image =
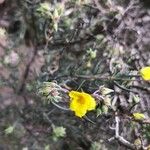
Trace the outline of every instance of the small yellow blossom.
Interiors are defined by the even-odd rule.
[[[144,80],[150,80],[150,67],[145,67],[140,70],[140,74]]]
[[[133,113],[133,118],[136,120],[141,120],[145,119],[145,115],[141,113]]]
[[[69,92],[69,95],[71,99],[70,108],[71,110],[75,112],[75,115],[79,117],[83,117],[87,112],[87,111],[94,110],[96,106],[96,102],[94,98],[89,94],[82,92],[73,91]]]

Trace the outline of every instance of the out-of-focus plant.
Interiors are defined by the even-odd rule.
[[[54,82],[44,82],[40,87],[38,93],[44,97],[45,102],[49,103],[53,101],[55,102],[59,102],[62,98],[61,99],[60,92],[59,91],[63,89],[56,83]]]
[[[111,103],[112,99],[111,101],[111,95],[109,95],[115,91],[113,90],[105,87],[105,86],[101,86],[98,88],[100,89],[95,92],[94,92],[93,96],[94,94],[99,100],[99,104],[97,108],[97,117],[103,114],[105,114],[105,116],[108,112],[110,107],[111,108],[112,108]]]
[[[94,60],[96,58],[97,54],[97,50],[94,50],[91,48],[87,50],[87,65],[85,65],[89,68],[92,67],[92,60]]]
[[[50,150],[50,145],[46,145],[44,148],[44,150]]]
[[[7,135],[13,133],[14,129],[14,126],[11,125],[9,126],[5,129],[5,134]]]
[[[42,97],[44,104],[49,104],[51,103],[57,107],[63,110],[69,110],[69,108],[63,107],[58,104],[58,103],[63,102],[61,103],[66,103],[66,101],[64,101],[64,98],[69,91],[67,89],[63,88],[60,86],[55,82],[45,82],[41,85],[40,86],[38,90],[38,94]]]
[[[107,150],[106,146],[105,145],[104,143],[103,145],[103,140],[99,140],[101,141],[96,141],[92,142],[90,149],[91,150]]]
[[[136,138],[138,139],[135,139],[134,144],[135,145],[137,149],[140,149],[142,145],[142,142],[140,138]]]
[[[54,141],[56,141],[60,138],[62,138],[66,136],[66,128],[62,127],[63,126],[57,127],[59,126],[52,125],[53,131],[52,137]]]
[[[109,88],[104,87],[106,86],[100,86],[99,91],[100,89],[100,93],[104,96],[114,92],[115,91]]]
[[[52,17],[52,12],[51,14],[52,8],[52,7],[50,3],[40,3],[39,7],[36,9],[37,13],[41,16],[43,17],[50,18]]]
[[[90,148],[90,150],[101,150],[101,144],[98,142],[93,142]]]
[[[132,97],[133,101],[133,103],[139,103],[140,101],[140,99],[138,95],[133,95],[133,99]]]
[[[2,37],[6,35],[6,30],[5,29],[0,27],[0,37]]]
[[[146,139],[150,140],[150,125],[143,125],[143,131],[142,131],[145,138],[148,138]]]
[[[89,55],[90,59],[95,59],[97,54],[97,50],[94,50],[90,48],[91,49],[87,50],[87,54]]]
[[[53,5],[49,3],[45,2],[46,3],[41,3],[37,9],[36,8],[37,14],[39,17],[42,17],[46,19],[49,20],[50,24],[49,28],[50,27],[53,26],[51,27],[55,30],[53,31],[57,31],[58,29],[58,25],[60,18],[63,14],[64,10],[64,4],[62,3],[58,3],[55,5]]]
[[[22,137],[25,133],[26,132],[25,129],[21,123],[17,122],[16,121],[13,125],[9,125],[4,131],[6,135],[12,134],[16,137],[18,138]]]

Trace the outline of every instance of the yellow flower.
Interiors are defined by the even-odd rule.
[[[90,95],[86,93],[82,92],[72,91],[68,93],[70,94],[69,95],[71,99],[70,108],[71,110],[75,112],[75,115],[79,117],[83,117],[87,112],[87,111],[94,110],[96,106],[96,102],[94,98]]]
[[[140,74],[144,80],[150,80],[150,67],[145,67],[140,70]]]
[[[141,113],[133,113],[133,118],[136,120],[141,120],[145,119],[145,115]]]

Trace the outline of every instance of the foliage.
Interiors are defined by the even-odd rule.
[[[149,99],[149,83],[150,77],[149,46],[149,11],[140,0],[104,0],[100,1],[96,0],[49,0],[45,1],[31,0],[20,1],[14,0],[5,0],[0,2],[0,19],[0,59],[0,95],[1,103],[0,108],[1,112],[0,116],[1,120],[0,126],[1,132],[4,137],[0,137],[0,145],[2,145],[2,149],[58,149],[89,149],[93,150],[108,149],[122,149],[125,147],[128,149],[149,149],[149,131],[150,117],[149,108],[150,104]]]
[[[66,133],[66,129],[63,127],[57,127],[53,125],[53,135],[52,136],[54,141],[56,141],[60,138],[65,137]]]

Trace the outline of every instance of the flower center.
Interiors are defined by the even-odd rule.
[[[77,102],[83,105],[84,103],[85,105],[85,98],[84,100],[83,96],[79,96],[77,100]]]

